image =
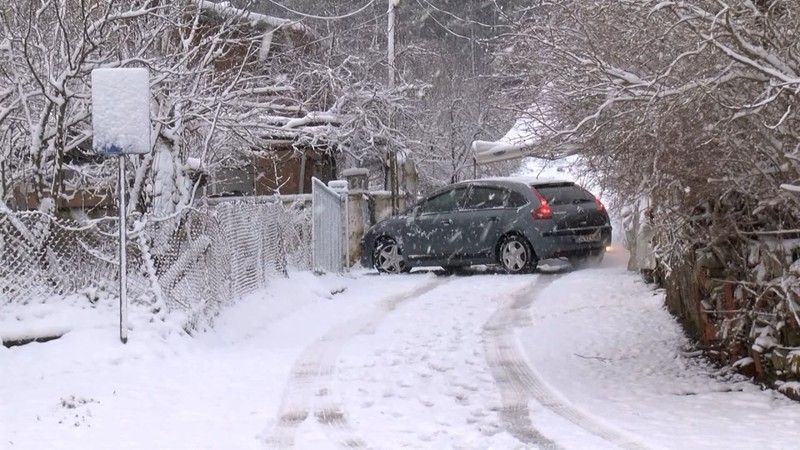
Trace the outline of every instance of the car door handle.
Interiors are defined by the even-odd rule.
[[[448,225],[448,226],[452,224],[452,220],[450,219],[444,219],[446,220],[442,220],[441,223],[443,225]]]
[[[489,217],[488,220],[492,222],[496,222],[500,220],[499,217],[493,216],[491,217]]]

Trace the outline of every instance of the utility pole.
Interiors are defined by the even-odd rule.
[[[390,90],[395,89],[395,9],[399,4],[399,0],[389,0],[387,37],[388,41],[388,47],[387,51],[388,55],[388,85]]]
[[[395,10],[401,0],[388,0],[387,52],[388,76],[388,86],[390,91],[395,90],[395,80],[396,76],[395,69]],[[399,186],[398,171],[397,150],[390,143],[386,143],[390,146],[388,151],[389,165],[389,173],[391,193],[392,214],[395,215],[399,214]],[[393,130],[395,124],[395,120],[394,111],[390,112],[389,125]]]

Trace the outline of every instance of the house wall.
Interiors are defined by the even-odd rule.
[[[289,148],[268,151],[256,157],[255,163],[256,171],[255,189],[256,195],[289,194],[298,194],[311,193],[312,176],[326,182],[336,178],[334,159],[323,152],[308,150],[304,152]]]
[[[303,158],[293,155],[293,151],[275,151],[256,158],[256,170],[255,191],[257,195],[288,194],[310,193],[311,179],[313,173],[313,160],[307,155],[305,159],[305,168],[303,172]],[[303,179],[301,184],[300,178],[302,173]]]
[[[238,168],[223,168],[215,171],[207,192],[215,196],[233,196],[252,195],[254,191],[254,186],[255,174],[253,168],[249,166]]]

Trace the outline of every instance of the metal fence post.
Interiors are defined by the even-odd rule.
[[[339,219],[344,221],[344,231],[342,243],[342,250],[344,254],[345,265],[343,269],[348,270],[350,266],[349,243],[349,195],[348,182],[345,180],[333,180],[328,183],[328,185],[331,189],[338,193],[340,201],[344,205],[343,212]]]

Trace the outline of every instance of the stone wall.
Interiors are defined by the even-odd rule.
[[[721,245],[710,245],[685,256],[681,264],[672,267],[662,281],[666,292],[666,306],[682,325],[687,333],[712,361],[751,377],[758,382],[774,388],[795,399],[800,399],[800,326],[798,322],[797,305],[786,287],[796,285],[794,272],[800,272],[800,262],[797,257],[800,243],[797,239],[760,238]]]
[[[369,191],[368,186],[368,173],[366,169],[348,169],[342,172],[342,176],[348,181],[348,213],[349,227],[348,246],[351,265],[358,264],[361,254],[360,242],[365,231],[374,224],[392,216],[391,191]],[[406,196],[401,193],[400,200],[400,211],[404,210],[407,202]]]

